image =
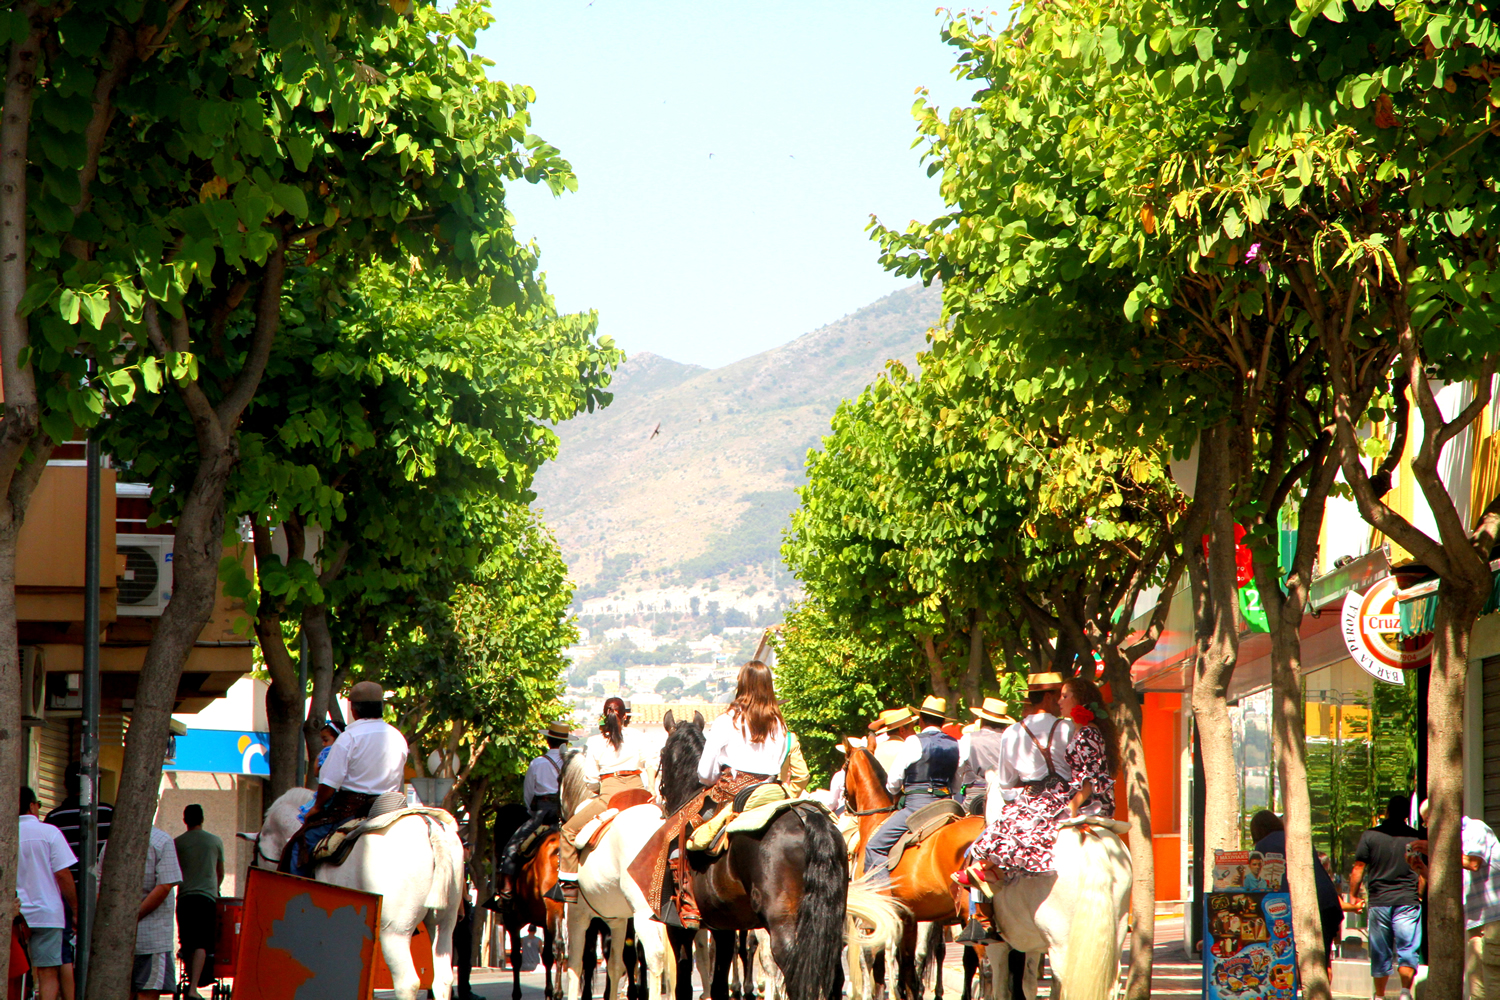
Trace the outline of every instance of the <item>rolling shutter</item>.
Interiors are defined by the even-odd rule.
[[[1500,822],[1500,656],[1491,656],[1482,661],[1481,687],[1482,703],[1482,751],[1483,813],[1485,822],[1493,828]]]
[[[72,757],[72,736],[70,719],[47,719],[41,727],[37,794],[41,801],[44,814],[56,806],[66,795],[64,782],[65,770]]]

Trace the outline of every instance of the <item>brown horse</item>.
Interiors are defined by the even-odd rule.
[[[930,921],[945,925],[965,923],[967,916],[966,895],[953,884],[950,877],[963,866],[966,851],[986,826],[983,817],[965,817],[940,829],[916,848],[907,849],[890,875],[890,895],[910,909],[900,952],[899,994],[907,998],[921,995],[915,964],[917,921]],[[870,751],[845,743],[845,801],[849,814],[859,817],[859,832],[854,857],[863,859],[866,842],[897,807],[886,787],[886,772]]]
[[[502,924],[510,936],[510,963],[513,970],[513,1000],[520,1000],[522,993],[520,979],[523,950],[522,929],[528,925],[540,926],[543,932],[541,958],[545,971],[545,999],[552,1000],[562,992],[554,989],[553,971],[556,944],[562,939],[564,908],[562,903],[547,899],[545,895],[557,881],[560,835],[554,831],[544,839],[531,858],[520,867],[516,877],[513,897],[501,905],[500,914]],[[526,817],[525,809],[520,809],[518,815],[508,816],[503,810],[496,826],[496,843],[503,844]]]

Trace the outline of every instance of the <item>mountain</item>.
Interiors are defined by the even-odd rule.
[[[839,401],[856,395],[894,358],[911,366],[939,312],[938,290],[913,285],[782,346],[716,369],[683,364],[646,352],[634,356],[614,375],[612,405],[560,426],[560,457],[542,468],[535,482],[539,505],[557,536],[587,611],[603,610],[602,600],[631,598],[631,610],[653,610],[652,602],[665,602],[660,611],[686,603],[686,594],[719,595],[723,605],[742,603],[723,594],[743,595],[752,607],[766,607],[789,594],[792,582],[778,564],[781,534],[796,503],[807,451],[821,442]]]

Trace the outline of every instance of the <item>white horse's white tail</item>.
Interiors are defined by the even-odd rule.
[[[451,906],[456,906],[463,893],[462,858],[453,856],[446,826],[430,817],[423,817],[428,823],[428,837],[432,852],[433,873],[428,894],[423,905],[430,910],[442,911]]]
[[[1115,900],[1114,870],[1101,837],[1092,831],[1084,834],[1071,829],[1059,831],[1059,837],[1083,836],[1081,866],[1082,877],[1068,933],[1069,944],[1063,976],[1068,1000],[1110,1000],[1114,995],[1119,975],[1119,941]]]
[[[887,894],[872,890],[863,879],[849,883],[846,908],[847,918],[846,943],[852,949],[862,949],[869,952],[880,952],[900,942],[904,919],[909,911],[907,907]],[[851,963],[856,959],[851,954]]]

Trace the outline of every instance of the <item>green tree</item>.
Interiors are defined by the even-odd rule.
[[[655,693],[665,695],[669,697],[674,696],[682,691],[684,687],[684,683],[681,678],[674,676],[665,676],[659,680],[655,686]]]
[[[465,48],[489,19],[478,5],[463,3],[449,12],[421,5],[402,16],[385,6],[331,13],[296,5],[228,9],[206,44],[178,45],[150,78],[131,78],[105,141],[112,176],[94,193],[94,263],[123,275],[112,291],[134,336],[122,360],[147,372],[167,366],[174,397],[191,420],[196,442],[174,490],[157,501],[176,528],[174,598],[158,624],[139,682],[109,858],[101,888],[91,999],[125,992],[136,876],[144,855],[169,717],[182,665],[213,603],[225,530],[224,492],[240,458],[239,425],[258,390],[282,322],[288,271],[293,263],[315,270],[331,292],[349,283],[359,266],[379,258],[442,267],[487,286],[497,302],[522,303],[536,295],[532,257],[510,233],[503,192],[509,182],[545,180],[556,191],[572,184],[571,172],[551,148],[527,135],[529,91],[488,79],[484,62]],[[59,290],[54,304],[64,315],[81,307]]]

